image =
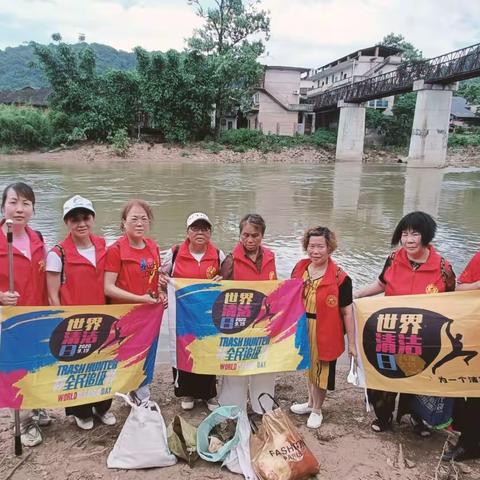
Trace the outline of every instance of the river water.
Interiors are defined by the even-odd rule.
[[[238,239],[238,220],[247,212],[260,213],[268,223],[264,242],[275,251],[279,277],[287,277],[295,263],[302,255],[300,240],[305,227],[324,224],[335,230],[339,239],[339,247],[334,257],[353,279],[355,289],[375,280],[390,250],[390,238],[397,222],[405,213],[418,209],[431,213],[438,221],[438,232],[434,242],[438,249],[452,264],[457,274],[461,272],[467,261],[480,246],[480,169],[448,169],[438,170],[408,169],[403,165],[372,165],[341,163],[333,165],[192,165],[139,165],[132,162],[119,162],[97,165],[22,164],[5,162],[0,165],[0,188],[10,182],[22,180],[32,184],[37,197],[36,213],[31,225],[42,232],[50,247],[66,234],[61,215],[63,202],[76,193],[92,199],[96,210],[96,232],[112,241],[119,235],[120,211],[123,203],[130,198],[143,198],[152,204],[155,219],[151,234],[163,250],[182,240],[185,234],[185,218],[193,211],[205,211],[214,223],[213,241],[227,253]]]

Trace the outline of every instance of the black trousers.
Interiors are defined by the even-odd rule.
[[[112,403],[112,399],[103,401],[71,407],[67,407],[65,410],[66,415],[73,415],[77,417],[82,419],[86,419],[92,417],[92,408],[95,407],[96,411],[101,415],[107,412],[110,408]]]
[[[393,412],[394,414],[397,396],[400,395],[396,419],[398,423],[404,415],[410,412],[410,394],[400,394],[393,392],[387,392],[378,390],[368,389],[368,396],[369,402],[373,405],[376,416],[382,425],[385,425],[389,423],[393,420]]]
[[[456,399],[454,415],[455,428],[461,432],[459,442],[467,451],[480,452],[480,398]]]
[[[177,368],[172,368],[174,383],[176,379],[179,387],[175,386],[174,393],[176,397],[191,397],[198,399],[207,400],[216,397],[217,393],[216,388],[216,375],[210,375],[198,374],[175,369]]]

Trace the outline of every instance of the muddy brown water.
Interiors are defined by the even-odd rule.
[[[63,202],[76,193],[93,200],[96,211],[96,233],[104,235],[110,243],[119,235],[119,220],[122,204],[130,198],[143,198],[152,204],[155,220],[151,234],[163,251],[183,239],[185,232],[185,219],[192,211],[205,211],[214,223],[213,241],[227,253],[238,239],[238,221],[247,212],[257,212],[265,217],[267,230],[264,242],[276,252],[279,277],[288,277],[295,262],[303,256],[300,240],[305,227],[324,224],[337,232],[340,246],[334,256],[337,261],[352,277],[356,289],[376,279],[390,250],[389,241],[396,223],[407,212],[418,209],[431,213],[438,221],[438,232],[434,242],[438,249],[452,264],[458,275],[468,260],[480,247],[480,168],[431,170],[427,169],[408,169],[403,165],[374,165],[341,163],[333,165],[205,165],[183,164],[179,165],[122,163],[69,165],[33,163],[4,163],[0,165],[0,185],[1,189],[10,182],[22,180],[32,184],[37,197],[36,213],[31,225],[42,232],[50,247],[66,235],[61,215]],[[166,342],[160,340],[160,359],[166,360]]]

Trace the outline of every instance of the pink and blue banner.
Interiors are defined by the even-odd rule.
[[[172,279],[169,289],[169,316],[172,356],[172,360],[179,370],[203,374],[232,375],[247,375],[263,373],[302,370],[309,367],[309,346],[306,317],[302,297],[303,282],[297,279],[278,281],[226,281],[214,282],[207,280]]]
[[[0,408],[7,407],[18,409],[66,407],[104,400],[112,397],[115,392],[127,392],[152,381],[159,332],[163,311],[163,305],[92,305],[65,307],[0,307]]]

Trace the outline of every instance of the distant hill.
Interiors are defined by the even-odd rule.
[[[29,64],[36,60],[33,53],[33,47],[26,45],[22,45],[15,47],[8,47],[4,50],[0,50],[0,90],[12,90],[30,86],[39,88],[48,86],[48,82],[40,69],[36,68],[30,68]],[[84,43],[78,43],[73,45],[74,50],[79,50],[89,44],[96,53],[97,61],[97,71],[102,72],[108,69],[128,70],[136,68],[136,57],[134,53],[130,53],[116,49],[107,45],[94,43],[90,44]]]

